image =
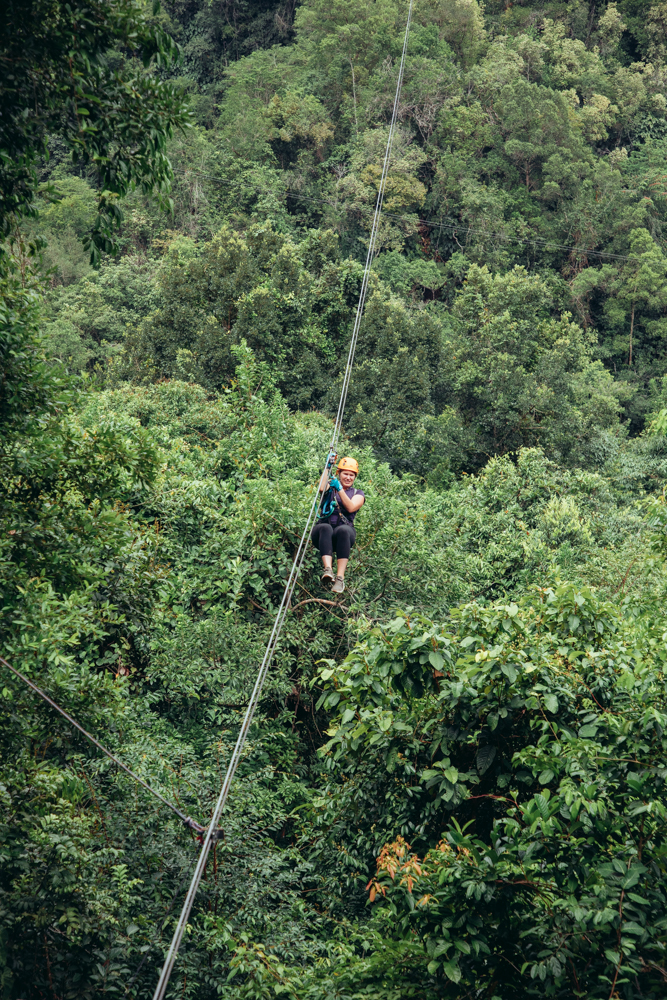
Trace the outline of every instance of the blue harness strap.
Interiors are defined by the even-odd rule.
[[[335,491],[330,487],[324,494],[322,500],[320,510],[320,520],[328,519],[334,512],[338,505],[335,495]]]

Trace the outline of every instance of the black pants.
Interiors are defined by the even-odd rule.
[[[351,550],[356,538],[356,531],[352,525],[340,522],[333,526],[325,521],[315,525],[311,533],[311,538],[315,546],[319,548],[320,556],[332,556],[334,551],[339,559],[349,559]]]

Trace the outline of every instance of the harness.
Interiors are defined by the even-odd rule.
[[[335,492],[331,486],[324,492],[320,507],[320,514],[317,522],[327,521],[340,506],[336,498]]]
[[[353,523],[348,518],[343,511],[341,506],[335,498],[335,491],[332,489],[328,489],[323,496],[320,513],[316,524],[326,523],[330,523],[331,516],[335,513],[337,513],[342,522],[353,527]]]

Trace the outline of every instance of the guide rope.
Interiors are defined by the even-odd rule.
[[[319,495],[316,487],[302,536],[298,546],[255,684],[211,819],[160,976],[152,1000],[163,1000],[196,894],[205,869],[208,855],[245,743],[291,600],[294,589],[306,552],[310,533],[318,507]],[[414,0],[410,0],[390,126],[370,236],[361,289],[351,337],[339,404],[323,475],[332,468],[336,455],[336,448],[340,435],[361,321],[365,304],[378,231],[402,84]]]
[[[472,228],[459,221],[451,220],[437,220],[419,217],[419,224],[435,229],[448,231],[465,237],[471,235],[487,240],[496,240],[534,246],[544,250],[551,249],[567,251],[573,254],[579,254],[622,261],[637,260],[637,254],[619,254],[608,251],[600,251],[581,246],[554,242],[538,237],[521,237],[503,233]],[[324,205],[330,208],[336,207],[330,199],[317,198],[286,189],[287,198]],[[414,217],[384,212],[384,218],[398,222],[414,224]],[[371,208],[356,205],[355,211],[370,214]]]
[[[431,229],[445,230],[464,237],[471,235],[487,240],[496,240],[533,246],[543,249],[551,249],[569,251],[570,253],[621,261],[638,260],[637,254],[621,254],[568,244],[554,242],[538,237],[521,237],[509,234],[472,228],[457,220],[439,220],[419,217],[418,223]],[[339,205],[330,199],[308,196],[287,188],[285,194],[287,198],[335,208]],[[383,212],[383,218],[414,226],[416,217]],[[181,175],[186,176],[207,177],[222,184],[222,178],[210,173],[199,171],[181,171]],[[370,214],[375,210],[362,205],[355,205],[355,212]],[[266,187],[257,185],[255,191],[264,191]]]
[[[88,732],[70,715],[33,682],[21,672],[0,656],[0,662],[17,677],[22,681],[63,717],[120,768],[178,816],[185,826],[193,830],[199,834],[203,834],[205,828],[186,815],[140,777]]]

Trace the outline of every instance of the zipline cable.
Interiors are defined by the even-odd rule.
[[[219,823],[259,700],[263,686],[280,634],[307,548],[311,528],[317,511],[319,495],[316,487],[305,525],[284,591],[255,684],[227,770],[220,794],[216,803],[195,869],[152,1000],[163,1000],[196,894],[206,866],[209,850]],[[392,142],[397,120],[398,106],[404,71],[413,4],[410,0],[392,116],[377,198],[361,290],[353,327],[339,405],[328,455],[322,475],[332,468],[336,445],[339,440],[354,358],[370,275],[371,265],[374,253],[390,159]]]
[[[540,237],[529,238],[476,229],[454,220],[438,221],[419,217],[417,222],[432,229],[438,229],[459,233],[464,236],[471,235],[490,240],[497,240],[535,246],[544,249],[554,249],[614,260],[624,261],[637,260],[637,255],[629,255],[617,254],[610,251],[601,251],[578,246],[553,242]],[[319,198],[298,193],[288,188],[283,191],[288,198],[336,208],[338,203],[333,204],[331,199]],[[383,211],[384,218],[411,224],[415,222],[414,216],[404,216]],[[179,171],[183,176],[190,173],[194,176],[207,177],[222,184],[222,178],[215,175],[199,171]],[[357,205],[354,210],[362,213],[371,214],[374,210],[369,207]],[[256,192],[264,189],[256,186]]]
[[[178,816],[185,825],[199,833],[203,833],[203,828],[180,810],[134,772],[87,731],[52,699],[26,676],[0,656],[0,662],[62,716],[120,768]]]
[[[637,255],[624,255],[606,251],[598,251],[579,246],[556,243],[539,237],[528,238],[476,229],[455,221],[440,221],[418,218],[418,223],[433,229],[437,229],[460,233],[464,236],[473,235],[485,239],[495,239],[500,241],[521,243],[527,245],[534,245],[543,249],[554,249],[623,261],[636,260]],[[332,208],[336,207],[330,200],[314,198],[310,196],[302,195],[287,189],[286,195],[291,198],[321,204],[325,204]],[[385,212],[383,217],[396,221],[414,223],[414,218]],[[354,210],[370,213],[370,209],[358,205]]]
[[[331,447],[334,451],[339,436],[350,382],[357,340],[365,303],[372,262],[375,250],[391,152],[393,137],[396,125],[412,12],[413,0],[410,0],[408,15],[389,132],[372,225],[360,295],[353,328],[347,364],[344,377]]]

